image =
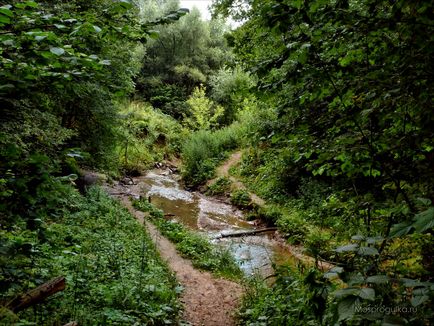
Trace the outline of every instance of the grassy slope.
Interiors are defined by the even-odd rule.
[[[177,321],[180,307],[177,300],[178,286],[173,276],[159,257],[150,239],[144,230],[128,212],[99,188],[92,188],[85,199],[77,194],[68,199],[69,208],[62,217],[48,224],[45,233],[45,240],[34,247],[38,252],[33,261],[32,267],[34,278],[33,283],[28,284],[30,289],[54,276],[65,275],[67,283],[67,289],[36,308],[37,314],[31,308],[15,316],[9,311],[3,310],[0,314],[0,323],[12,324],[19,321],[19,325],[40,325],[63,324],[73,320],[77,321],[79,325],[139,325],[173,323]]]

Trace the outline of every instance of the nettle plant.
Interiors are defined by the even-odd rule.
[[[411,268],[405,268],[406,275],[402,273],[403,269],[398,268],[402,264],[414,262],[402,248],[410,240],[397,237],[397,233],[400,229],[401,225],[395,225],[392,229],[391,235],[387,238],[379,236],[367,237],[360,235],[353,236],[351,243],[337,248],[336,252],[344,257],[346,262],[343,266],[334,267],[323,276],[327,278],[338,278],[343,281],[346,286],[337,290],[333,293],[334,307],[334,318],[336,322],[341,323],[351,322],[351,324],[414,325],[425,325],[427,321],[432,321],[434,315],[431,304],[434,293],[434,283],[411,278]],[[418,217],[424,217],[427,215],[420,213]],[[426,237],[432,237],[429,233]]]

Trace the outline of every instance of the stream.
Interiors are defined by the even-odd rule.
[[[169,218],[205,235],[214,243],[228,249],[232,253],[243,272],[247,275],[258,274],[264,278],[274,274],[273,264],[279,265],[288,264],[295,265],[297,260],[282,243],[274,238],[274,232],[239,237],[219,238],[222,234],[256,230],[254,222],[245,221],[243,212],[235,207],[216,198],[204,195],[198,192],[187,191],[181,187],[178,175],[172,174],[167,170],[156,169],[149,172],[145,175],[133,179],[133,185],[119,185],[123,191],[128,193],[135,197],[144,196],[151,199],[151,203],[163,211]]]

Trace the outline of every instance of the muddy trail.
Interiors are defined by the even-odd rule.
[[[169,267],[175,274],[178,281],[184,288],[181,298],[184,308],[182,319],[193,325],[234,325],[235,323],[233,314],[239,304],[243,291],[241,285],[224,279],[217,279],[207,272],[200,271],[194,268],[189,260],[182,258],[177,252],[174,245],[167,239],[161,235],[154,225],[145,219],[145,213],[135,210],[132,205],[129,196],[122,196],[121,201],[128,209],[141,223],[145,225],[161,256],[167,263]]]

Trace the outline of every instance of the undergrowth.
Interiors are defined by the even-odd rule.
[[[183,257],[190,259],[195,267],[201,269],[210,271],[217,275],[230,279],[240,279],[242,276],[242,272],[229,251],[215,246],[209,242],[210,241],[201,235],[189,230],[180,223],[172,220],[165,220],[163,212],[152,205],[144,198],[133,202],[134,207],[144,212],[148,212],[153,224],[157,226],[161,233],[175,244],[177,249]]]
[[[286,267],[281,267],[277,273],[277,277],[272,286],[268,286],[261,280],[251,279],[242,303],[238,316],[242,325],[273,325],[277,326],[284,325],[321,325],[325,314],[327,296],[332,288],[332,284],[325,280],[320,280],[317,270],[311,270],[306,272],[302,272],[290,269]]]
[[[63,215],[54,219],[43,221],[42,234],[29,237],[30,231],[20,232],[18,228],[10,231],[1,230],[2,248],[13,248],[25,241],[33,253],[30,259],[18,251],[8,261],[8,265],[3,267],[1,282],[3,290],[6,283],[12,281],[8,276],[14,278],[12,286],[1,294],[1,300],[8,300],[16,291],[25,292],[56,276],[64,276],[66,280],[66,290],[57,294],[42,304],[16,314],[4,307],[0,313],[0,325],[62,325],[75,320],[80,325],[141,325],[177,323],[180,306],[177,299],[180,289],[174,277],[159,257],[151,240],[144,230],[128,212],[99,188],[90,188],[85,198],[74,191],[70,192]],[[23,275],[12,271],[17,265],[28,273],[24,280]]]
[[[192,134],[186,141],[182,147],[182,151],[181,155],[183,160],[182,176],[187,185],[194,187],[201,185],[207,180],[213,178],[218,163],[227,158],[227,152],[236,148],[240,141],[240,129],[237,122],[227,127],[215,131],[207,130],[200,130]]]

